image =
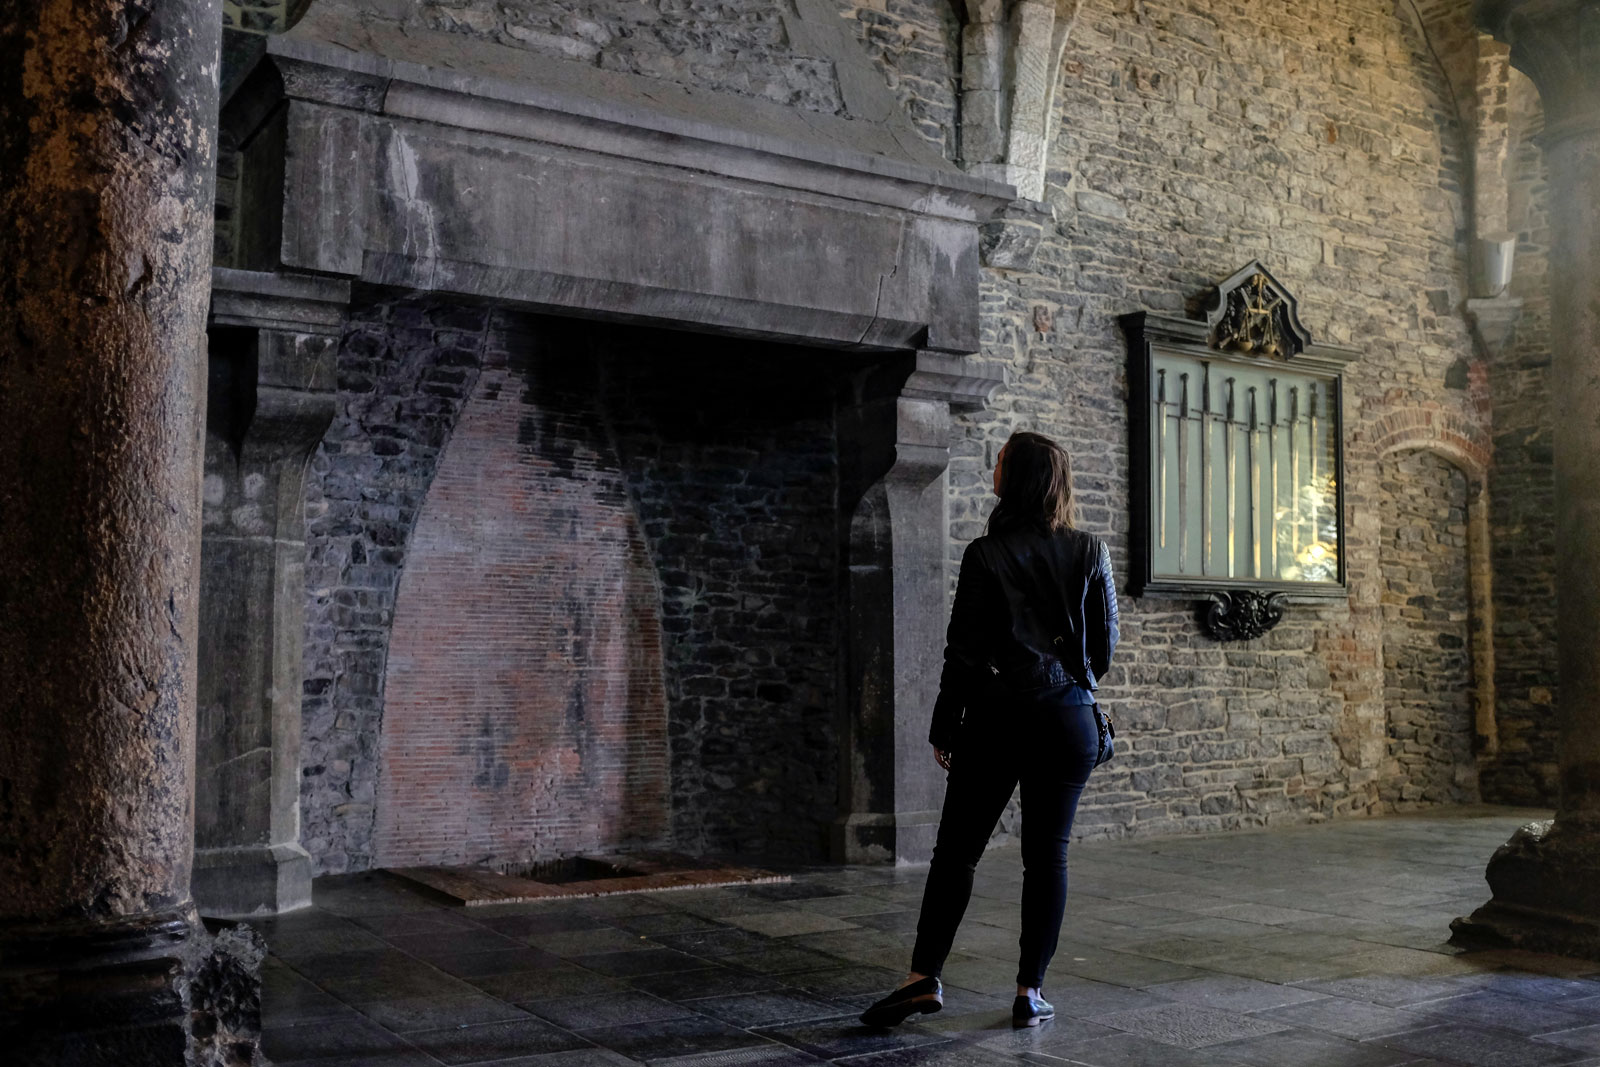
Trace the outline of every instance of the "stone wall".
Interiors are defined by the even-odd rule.
[[[1486,801],[1554,806],[1558,789],[1555,710],[1557,683],[1555,623],[1552,403],[1548,385],[1552,346],[1547,273],[1550,239],[1547,210],[1547,179],[1542,150],[1532,141],[1542,129],[1542,114],[1536,92],[1527,77],[1513,71],[1510,111],[1514,138],[1510,162],[1510,224],[1518,239],[1512,293],[1524,301],[1514,340],[1489,366],[1490,390],[1494,400],[1494,464],[1489,478],[1493,553],[1497,700],[1500,753],[1483,768],[1483,790]]]
[[[1124,600],[1125,641],[1103,695],[1124,728],[1123,754],[1090,785],[1079,828],[1090,835],[1218,829],[1386,810],[1378,783],[1387,759],[1377,424],[1396,425],[1483,456],[1490,442],[1480,395],[1445,385],[1452,368],[1474,356],[1460,309],[1466,290],[1463,138],[1444,75],[1411,23],[1383,0],[1318,0],[1290,7],[1252,0],[1201,9],[1173,0],[1085,5],[1066,51],[1045,197],[1057,216],[1030,271],[985,273],[982,362],[1007,374],[993,409],[957,420],[951,472],[951,571],[988,514],[988,478],[998,447],[1014,428],[1058,436],[1074,454],[1080,524],[1109,538],[1119,572],[1128,565],[1126,346],[1115,317],[1130,310],[1198,311],[1197,294],[1255,256],[1299,294],[1302,317],[1320,339],[1362,349],[1346,388],[1348,604],[1296,605],[1278,630],[1258,641],[1222,646],[1205,637],[1188,602]],[[771,16],[740,8],[611,3],[420,4],[408,15],[380,0],[359,0],[379,17],[420,18],[498,43],[838,114],[843,71],[860,72],[809,2]],[[697,845],[754,846],[756,817],[713,836],[747,787],[832,793],[808,759],[827,745],[828,723],[808,710],[836,697],[818,678],[779,702],[788,724],[805,723],[797,753],[770,737],[718,733],[730,724],[699,720],[703,686],[743,700],[764,664],[702,663],[703,680],[685,685],[693,658],[671,593],[663,601],[675,761],[686,738],[719,738],[752,775],[707,774],[695,795],[674,796],[675,815]],[[953,155],[958,26],[940,0],[837,5],[837,15],[926,138]],[[330,813],[371,803],[348,758],[321,743],[308,775],[308,838],[329,833]],[[672,553],[661,550],[669,509],[638,476],[652,460],[623,443],[631,486],[665,585]],[[335,673],[324,658],[308,683],[308,733],[354,743],[366,705],[335,730],[331,703],[318,703]],[[1502,633],[1519,627],[1502,546],[1495,575]],[[365,650],[353,635],[341,653],[359,679]],[[325,840],[326,853],[360,855],[360,843]],[[1520,680],[1525,708],[1544,695],[1532,678]],[[1497,509],[1505,505],[1519,490],[1512,484],[1492,487]],[[790,635],[804,645],[832,639],[819,631]],[[775,846],[799,854],[810,849],[798,838]],[[1518,667],[1502,652],[1501,680]],[[1497,532],[1517,515],[1496,511]]]
[[[1470,803],[1479,799],[1473,747],[1472,679],[1468,638],[1469,595],[1467,529],[1467,477],[1458,467],[1425,450],[1391,454],[1380,460],[1376,503],[1380,516],[1385,702],[1390,760],[1380,781],[1380,797],[1385,806],[1401,810],[1432,803]]]
[[[608,415],[660,581],[671,733],[673,822],[678,846],[696,853],[726,852],[814,860],[826,858],[829,823],[835,816],[841,623],[837,537],[838,476],[833,419],[837,378],[831,353],[660,331],[603,331],[598,342]]]
[[[1241,3],[1223,8],[1146,0],[1132,5],[1086,5],[1067,50],[1046,196],[1058,216],[1030,272],[991,272],[985,282],[985,362],[1004,367],[1009,381],[990,412],[961,420],[952,472],[952,566],[966,540],[979,533],[989,507],[988,474],[999,446],[1013,429],[1035,429],[1061,438],[1075,458],[1080,524],[1108,537],[1119,573],[1128,565],[1126,345],[1115,316],[1132,310],[1197,311],[1196,294],[1257,256],[1299,295],[1301,315],[1318,339],[1361,348],[1346,391],[1348,604],[1294,606],[1278,629],[1258,641],[1221,645],[1205,637],[1188,602],[1124,600],[1124,643],[1102,695],[1124,729],[1123,755],[1090,783],[1078,826],[1088,835],[1208,830],[1385,810],[1376,784],[1385,756],[1375,424],[1390,412],[1415,411],[1416,433],[1449,435],[1465,450],[1487,451],[1484,419],[1469,395],[1444,387],[1450,366],[1473,355],[1459,306],[1466,295],[1462,139],[1442,73],[1410,26],[1385,2]]]

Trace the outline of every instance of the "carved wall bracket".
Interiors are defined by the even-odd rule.
[[[1287,603],[1287,595],[1282,593],[1265,593],[1248,590],[1213,593],[1210,600],[1203,608],[1201,618],[1209,635],[1217,641],[1247,640],[1260,637],[1273,628],[1282,619]]]

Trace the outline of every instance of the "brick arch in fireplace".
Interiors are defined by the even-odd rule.
[[[659,596],[655,573],[592,393],[549,369],[560,364],[531,358],[534,337],[513,337],[503,347],[512,355],[487,358],[419,514],[398,593],[385,681],[385,715],[380,740],[373,857],[377,866],[495,864],[664,841],[669,829],[669,775]]]

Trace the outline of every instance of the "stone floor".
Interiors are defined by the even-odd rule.
[[[1483,902],[1483,862],[1529,812],[1475,809],[1428,817],[1402,817],[1266,832],[1074,846],[1071,891],[1062,942],[1045,988],[1060,1017],[1037,1030],[1010,1029],[1020,865],[1016,850],[995,850],[980,869],[974,900],[946,972],[945,1012],[893,1031],[865,1030],[854,1015],[897,980],[908,956],[924,874],[922,869],[824,868],[796,871],[793,883],[467,910],[444,907],[384,874],[319,879],[314,909],[265,924],[271,951],[265,1001],[266,1049],[279,1065],[412,1065],[493,1063],[499,1067],[585,1067],[642,1062],[677,1067],[787,1067],[838,1060],[854,1067],[1065,1067],[1364,1067],[1600,1065],[1600,964],[1514,953],[1461,954],[1446,944],[1449,920]]]

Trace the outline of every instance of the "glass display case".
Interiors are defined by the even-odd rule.
[[[1124,317],[1131,348],[1134,556],[1130,594],[1203,598],[1220,637],[1253,636],[1274,624],[1292,598],[1345,597],[1342,485],[1342,372],[1357,351],[1314,343],[1298,319],[1294,297],[1257,261],[1219,284],[1214,305],[1204,321],[1142,313]]]

